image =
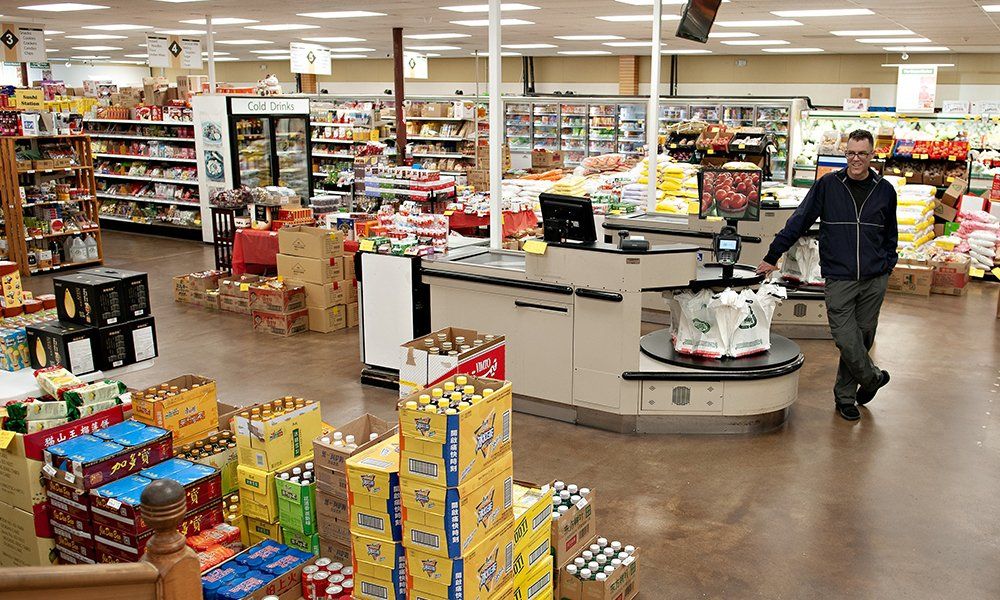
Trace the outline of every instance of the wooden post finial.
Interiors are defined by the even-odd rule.
[[[199,560],[193,550],[186,545],[186,537],[177,529],[185,515],[187,502],[184,488],[178,482],[168,479],[153,481],[144,489],[140,497],[142,517],[154,532],[147,544],[143,560],[152,563],[160,572],[159,590],[161,600],[202,600]]]

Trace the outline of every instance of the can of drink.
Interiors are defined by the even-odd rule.
[[[324,557],[320,557],[313,563],[322,570],[327,570],[328,566],[333,562],[331,559]]]
[[[325,600],[339,600],[345,597],[343,595],[344,589],[339,585],[331,585],[326,588],[325,593]]]
[[[352,596],[354,588],[354,583],[353,579],[346,579],[341,585],[344,591],[344,597],[349,598]]]
[[[330,574],[322,569],[317,572],[312,574],[309,579],[310,585],[309,591],[313,595],[304,597],[308,600],[323,600],[322,592],[328,587],[327,581]]]
[[[303,568],[301,575],[302,583],[302,589],[303,597],[307,600],[315,600],[315,588],[312,583],[312,576],[320,570],[316,565],[308,565]]]
[[[327,570],[333,573],[340,573],[344,568],[344,564],[337,562],[332,562],[327,566]]]
[[[332,586],[333,584],[340,585],[346,580],[345,576],[339,573],[331,573],[330,578],[329,576],[328,581]]]
[[[344,575],[346,579],[352,579],[353,577],[354,570],[352,566],[347,566],[340,570],[342,575]]]

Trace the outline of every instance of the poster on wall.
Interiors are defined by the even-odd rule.
[[[936,90],[938,69],[937,65],[911,65],[898,67],[896,103],[896,112],[923,113],[931,113],[935,110]]]
[[[409,79],[428,79],[428,60],[426,56],[415,52],[404,51],[403,56],[403,60],[404,78]]]
[[[43,62],[47,60],[43,29],[39,27],[25,26],[3,23],[0,27],[0,47],[3,51],[3,60],[6,61],[22,63],[27,62]]]
[[[313,44],[290,43],[290,69],[292,73],[319,75],[332,75],[331,53],[329,49]]]

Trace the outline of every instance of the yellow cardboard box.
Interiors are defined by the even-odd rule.
[[[189,390],[165,399],[159,400],[149,397],[139,397],[135,395],[132,402],[133,416],[137,421],[167,429],[174,433],[173,442],[176,447],[201,438],[218,426],[218,415],[216,385],[215,381],[198,375],[184,375],[165,382],[163,385]]]
[[[477,475],[510,446],[512,391],[511,382],[471,377],[467,381],[479,394],[485,389],[495,390],[491,394],[456,415],[442,415],[405,407],[409,401],[416,402],[421,394],[429,391],[419,390],[399,402],[401,442],[401,474],[443,487],[455,487]],[[454,377],[446,381],[454,381]]]
[[[54,547],[54,539],[41,537],[36,532],[36,519],[33,513],[0,501],[0,567],[4,568],[30,566],[47,566],[55,562]]]
[[[513,488],[513,499],[515,523],[514,536],[515,552],[524,550],[525,546],[541,536],[548,542],[551,538],[551,517],[552,513],[551,484],[546,484],[540,487],[530,483],[515,481]]]
[[[400,600],[411,598],[405,593],[398,593],[392,582],[376,578],[366,574],[354,573],[354,587],[353,598],[357,600]]]
[[[445,488],[427,485],[421,481],[415,481],[411,478],[401,477],[404,538],[425,541],[421,548],[444,557],[457,558],[490,536],[497,525],[508,521],[513,514],[513,465],[512,452],[508,450],[501,455],[485,470],[456,488]]]
[[[368,563],[387,568],[398,567],[400,559],[405,561],[403,548],[400,543],[387,541],[363,535],[351,534],[351,546],[352,554],[358,562]]]
[[[355,535],[362,535],[390,542],[398,542],[402,540],[401,515],[398,511],[399,504],[398,499],[394,501],[389,501],[388,510],[363,506],[352,504],[350,508],[350,534]]]
[[[489,598],[513,577],[513,520],[512,516],[494,530],[494,534],[471,549],[462,558],[448,559],[423,550],[421,545],[408,538],[404,540],[410,589],[443,598],[456,599]]]
[[[340,257],[324,259],[308,258],[281,254],[277,254],[277,268],[279,275],[283,278],[320,284],[339,281],[343,281],[343,259]]]
[[[247,533],[250,540],[256,540],[250,542],[250,546],[264,539],[271,539],[278,542],[282,542],[282,537],[280,524],[276,521],[268,521],[251,517],[245,517]]]
[[[312,440],[322,432],[322,422],[320,414],[320,406],[318,402],[308,402],[305,406],[284,413],[267,421],[252,418],[246,410],[238,414],[233,418],[239,455],[239,463],[267,471],[274,471],[312,457],[313,451]]]
[[[465,599],[480,600],[510,600],[513,596],[513,581],[507,581],[497,588],[492,592],[488,594],[483,593],[479,590],[470,590],[469,595],[464,596]],[[407,600],[453,600],[447,597],[438,596],[424,591],[419,591],[412,588],[407,589]],[[542,598],[538,600],[550,600]]]
[[[513,569],[515,585],[524,581],[528,574],[541,564],[548,558],[549,570],[552,571],[551,541],[549,533],[545,531],[541,531],[532,537],[522,541],[521,549],[517,550],[517,546],[515,542],[515,552],[513,564]]]
[[[346,462],[348,490],[353,495],[371,495],[387,501],[398,494],[399,482],[400,454],[399,434],[391,436],[361,452],[350,457]]]
[[[553,562],[550,554],[534,568],[524,572],[520,580],[515,576],[512,599],[517,600],[546,600],[553,597]]]
[[[237,466],[238,485],[240,489],[240,504],[242,512],[248,516],[271,522],[276,521],[278,514],[278,504],[275,483],[275,473],[260,470],[242,464]]]

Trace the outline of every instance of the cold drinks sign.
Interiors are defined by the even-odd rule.
[[[231,104],[231,113],[235,115],[309,114],[309,98],[263,98],[259,97],[241,98],[230,98]]]

